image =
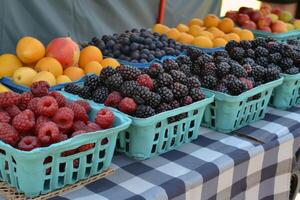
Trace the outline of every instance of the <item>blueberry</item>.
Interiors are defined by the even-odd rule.
[[[132,51],[137,50],[139,47],[140,46],[136,43],[131,43],[130,48]]]
[[[141,54],[149,54],[151,52],[147,49],[142,49],[141,52]]]
[[[113,50],[115,50],[113,51],[120,50],[122,46],[120,45],[122,44],[116,44],[113,46]]]
[[[161,56],[161,52],[160,51],[156,51],[154,55],[156,56],[154,57],[160,58]]]
[[[139,46],[139,50],[140,50],[144,49],[144,45],[140,44]]]
[[[108,53],[107,56],[109,57],[113,57],[113,54],[112,53]]]
[[[125,45],[130,44],[130,41],[128,37],[124,37],[122,40],[122,44]]]
[[[146,44],[145,46],[144,44],[144,49],[149,49],[150,46]]]
[[[106,42],[107,41],[111,38],[107,35],[103,35],[101,39]]]
[[[168,45],[169,44],[165,41],[162,42],[164,47],[167,47]]]
[[[140,56],[139,51],[133,51],[135,52],[131,52],[130,56],[134,59],[138,59]]]
[[[148,59],[151,61],[155,59],[154,55],[150,54],[149,56],[148,54]]]
[[[145,43],[147,44],[151,44],[152,43],[152,39],[148,37],[148,38],[145,39]]]
[[[130,48],[127,44],[126,46],[122,46],[121,49],[122,53],[127,54],[130,52]]]
[[[167,41],[168,39],[167,35],[163,34],[160,36],[160,40],[163,41]]]
[[[124,60],[125,60],[126,56],[122,54],[122,55],[119,56],[119,59]]]
[[[166,52],[163,50],[160,51],[161,55],[162,56],[166,55]]]
[[[115,42],[112,40],[108,40],[110,41],[107,41],[106,45],[108,48],[112,48],[114,46]]]
[[[152,44],[149,45],[149,49],[152,50],[154,50],[156,47],[156,45],[152,43]]]
[[[181,51],[179,50],[175,50],[175,55],[177,56],[181,54]]]
[[[141,59],[140,62],[142,63],[146,63],[149,62],[145,59]]]
[[[138,29],[134,28],[130,31],[133,33],[135,33],[139,32]]]
[[[140,32],[148,31],[144,28],[142,28],[141,27]]]
[[[129,30],[125,30],[125,33],[129,33],[131,31]]]
[[[113,53],[113,57],[118,58],[121,54],[120,50],[115,50]]]
[[[106,55],[110,52],[106,49],[105,49],[101,52],[105,55]]]
[[[147,59],[149,57],[145,54],[143,52],[140,56],[141,59]]]
[[[156,45],[158,48],[159,48],[163,47],[163,43],[160,41],[158,41]]]

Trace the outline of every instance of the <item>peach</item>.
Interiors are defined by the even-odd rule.
[[[272,22],[271,28],[273,33],[283,33],[288,31],[288,29],[286,23],[285,23],[282,21],[279,20],[277,21],[273,23]]]
[[[78,64],[79,59],[80,51],[79,47],[76,42],[75,42],[69,37],[59,37],[61,38],[56,38],[51,41],[48,45],[46,51],[46,56],[48,57],[52,57],[56,59],[60,62],[64,69],[70,66],[77,66]]]
[[[236,22],[237,21],[238,11],[227,11],[225,15],[225,17],[227,17],[231,19]]]
[[[267,17],[263,17],[259,19],[257,23],[258,28],[267,27],[269,27],[270,26],[272,22],[271,18]]]
[[[256,29],[256,25],[253,21],[247,20],[249,21],[245,21],[242,26],[242,28],[251,30],[255,30]]]

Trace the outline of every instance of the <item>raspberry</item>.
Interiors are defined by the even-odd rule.
[[[106,129],[112,126],[114,121],[114,116],[113,112],[107,109],[103,109],[99,110],[96,114],[95,121],[95,123],[97,123],[101,128]]]
[[[12,122],[13,127],[17,129],[18,131],[23,132],[29,131],[31,129],[35,126],[35,118],[34,114],[31,110],[27,109],[26,110],[21,112],[21,113],[14,117],[13,121]]]
[[[150,89],[151,90],[153,89],[154,85],[153,86],[153,81],[150,76],[146,74],[142,74],[141,76],[140,74],[137,78],[137,81],[139,85],[144,86]]]
[[[86,133],[86,131],[84,130],[80,130],[73,132],[71,136],[72,137],[76,137],[74,136],[80,135]]]
[[[20,110],[24,111],[23,110],[27,109],[29,103],[33,97],[32,93],[30,92],[26,92],[22,94],[21,93],[21,97],[20,100],[18,104],[18,106],[20,109]]]
[[[80,105],[74,102],[70,102],[72,103],[68,103],[67,106],[69,108],[74,112],[74,120],[80,120],[86,122],[88,121],[88,116],[85,109]]]
[[[41,144],[38,138],[34,136],[26,136],[22,138],[18,144],[18,148],[21,150],[26,151],[31,151],[33,149],[37,148],[41,146]]]
[[[131,114],[134,113],[137,107],[137,105],[135,101],[131,98],[125,97],[126,98],[122,99],[118,106],[119,110],[127,114]]]
[[[37,106],[37,104],[40,99],[39,97],[36,97],[32,99],[31,100],[29,103],[27,108],[34,112],[35,115],[38,115]]]
[[[101,130],[101,127],[97,124],[93,122],[89,122],[85,128],[86,131],[88,132],[92,132],[96,131]]]
[[[7,123],[4,123],[0,122],[0,140],[4,142],[13,146],[15,146],[19,140],[20,138],[18,133],[14,127]]]
[[[87,113],[89,113],[91,109],[91,108],[88,102],[84,100],[78,100],[74,102],[82,106],[82,108],[83,106]]]
[[[60,137],[59,142],[67,140],[68,138],[67,134],[64,134],[60,133]]]
[[[56,98],[54,98],[50,96],[43,96],[37,103],[37,110],[38,114],[43,115],[49,117],[53,116],[57,111],[58,109],[58,105],[55,99]]]
[[[74,131],[83,130],[86,128],[86,123],[82,121],[78,121],[80,120],[76,121],[75,121],[72,126],[72,130]]]
[[[6,92],[0,93],[0,107],[4,107],[2,108],[13,105],[17,105],[21,97],[21,95],[10,91]]]
[[[193,100],[191,96],[185,96],[185,97],[181,99],[181,105],[184,106],[188,105],[193,103]]]
[[[37,81],[39,82],[34,82],[31,86],[31,91],[35,98],[36,97],[42,97],[48,95],[48,90],[50,86],[49,85],[46,81]]]
[[[59,129],[60,133],[60,134],[67,135],[70,133],[70,129]]]
[[[44,116],[42,116],[42,115],[38,117],[35,124],[35,128],[36,134],[37,134],[39,130],[43,125],[43,124],[47,122],[51,122],[51,121],[48,117]]]
[[[238,78],[246,85],[247,89],[248,90],[249,90],[253,88],[253,84],[252,81],[245,78]]]
[[[118,106],[118,105],[122,99],[122,97],[120,93],[116,91],[112,91],[114,92],[110,93],[104,103],[104,105],[114,107]]]
[[[64,107],[66,102],[65,101],[65,97],[60,93],[56,91],[53,91],[49,93],[49,95],[55,98],[59,107]]]
[[[66,107],[60,107],[56,113],[53,118],[53,122],[60,128],[58,129],[67,129],[71,128],[73,124],[74,114],[74,113],[70,108]]]
[[[11,118],[13,118],[17,115],[21,113],[21,111],[16,105],[12,105],[5,108],[6,113],[7,112]]]
[[[41,142],[43,146],[47,146],[60,141],[61,137],[59,131],[59,130],[56,124],[52,122],[45,122],[42,127],[39,129],[38,133],[38,137]]]
[[[7,112],[0,112],[0,122],[5,123],[9,123],[11,119],[11,118]]]

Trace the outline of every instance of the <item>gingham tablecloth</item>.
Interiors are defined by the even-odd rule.
[[[122,199],[139,200],[147,199],[164,200],[168,199],[181,200],[189,199],[194,200],[202,199],[219,200],[231,199],[235,200],[246,199],[252,200],[261,199],[270,199],[287,200],[289,193],[290,174],[294,152],[300,147],[300,108],[295,107],[287,111],[280,111],[270,108],[265,118],[230,135],[219,133],[206,129],[201,129],[199,138],[190,144],[186,144],[176,150],[171,151],[160,156],[140,162],[129,159],[122,155],[115,156],[112,165],[115,170],[114,174],[106,178],[90,184],[83,188],[52,199],[97,199],[124,200]]]

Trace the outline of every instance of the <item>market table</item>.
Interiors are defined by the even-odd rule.
[[[191,143],[157,157],[143,161],[134,161],[120,154],[114,157],[113,162],[114,174],[108,177],[87,185],[83,188],[52,199],[109,199],[113,200],[130,199],[134,200],[145,199],[194,199],[235,199],[288,199],[290,184],[290,178],[294,154],[300,145],[300,107],[295,107],[285,111],[281,111],[270,108],[264,120],[259,121],[228,135],[216,132],[205,128],[201,129],[199,138]]]

